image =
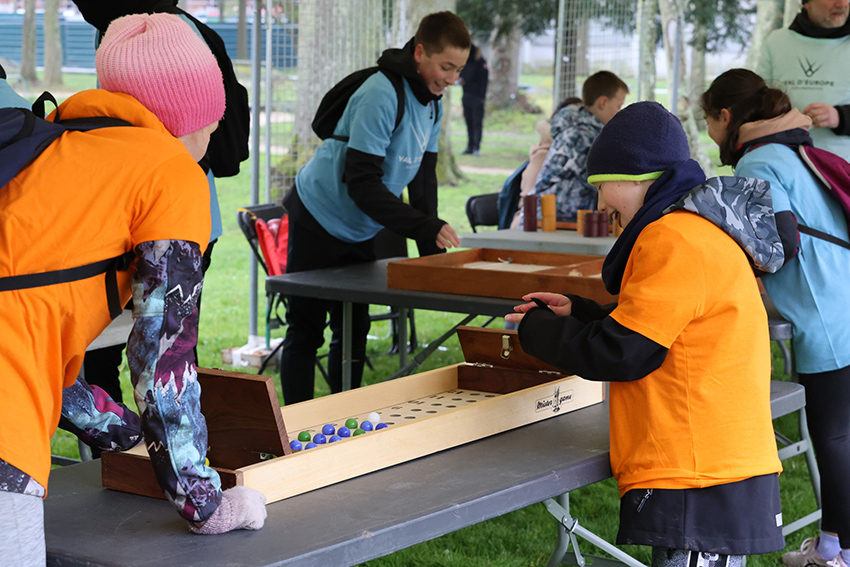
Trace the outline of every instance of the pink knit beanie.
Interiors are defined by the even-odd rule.
[[[222,74],[215,58],[206,44],[189,24],[176,15],[161,13],[128,15],[114,20],[109,26],[96,53],[96,70],[101,89],[129,94],[156,115],[172,135],[178,137],[191,133],[220,120],[224,114],[225,98]]]

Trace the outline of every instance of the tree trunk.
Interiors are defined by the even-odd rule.
[[[639,100],[655,101],[656,70],[655,59],[657,40],[656,19],[658,15],[658,0],[640,0],[638,8],[639,52],[640,62],[639,82],[637,96]]]
[[[708,176],[712,175],[713,169],[711,162],[699,139],[699,130],[695,114],[687,100],[690,91],[685,62],[684,52],[684,33],[681,34],[681,41],[675,33],[675,26],[671,25],[675,21],[684,22],[684,9],[680,0],[659,0],[659,9],[662,21],[662,29],[668,65],[668,91],[672,97],[674,89],[674,52],[677,43],[681,54],[679,64],[679,80],[677,100],[670,100],[670,110],[680,118],[689,143],[692,158],[698,162]]]
[[[237,59],[244,60],[248,59],[248,48],[247,25],[247,0],[239,0],[238,7],[237,40]]]
[[[36,72],[37,46],[36,35],[36,0],[24,0],[24,7],[25,11],[22,32],[22,49],[21,76],[30,84],[38,84],[38,79]]]
[[[63,81],[62,72],[63,52],[61,38],[61,27],[59,18],[60,4],[59,0],[45,0],[44,25],[44,81],[48,86],[52,87],[61,86]]]
[[[693,30],[691,61],[690,88],[687,94],[687,99],[690,109],[693,114],[698,115],[700,110],[699,102],[702,94],[707,89],[706,78],[706,54],[707,32],[705,28],[701,26],[695,26]]]
[[[519,52],[521,41],[521,33],[519,29],[515,29],[509,34],[498,37],[494,35],[490,37],[491,59],[488,63],[490,70],[490,79],[488,87],[488,101],[494,109],[502,109],[514,107],[518,101],[519,88],[518,75]]]
[[[451,91],[449,88],[442,97],[444,113],[441,122],[441,130],[438,143],[438,159],[436,169],[437,177],[439,185],[457,186],[459,182],[467,179],[458,164],[455,156],[452,150],[450,139],[450,114],[447,110],[451,108]]]
[[[224,22],[226,5],[226,0],[218,0],[217,4],[219,12],[218,21],[219,22]]]
[[[765,40],[769,34],[775,29],[779,28],[782,24],[783,13],[782,0],[757,0],[757,9],[756,26],[751,38],[750,45],[746,60],[746,67],[750,69],[755,69],[759,61]],[[793,4],[793,0],[788,0],[788,4]]]
[[[796,16],[800,12],[801,6],[801,0],[786,0],[784,8],[784,17],[782,27],[788,27],[792,23]]]

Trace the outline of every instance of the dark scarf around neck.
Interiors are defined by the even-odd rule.
[[[810,20],[805,9],[801,9],[800,13],[796,16],[789,29],[804,36],[819,39],[834,39],[844,37],[850,35],[850,17],[841,28],[823,28],[816,25]]]
[[[654,181],[647,191],[643,205],[624,229],[604,261],[602,271],[602,278],[607,291],[613,295],[619,294],[624,271],[635,242],[641,232],[646,226],[660,218],[667,207],[675,203],[685,194],[706,180],[704,172],[696,161],[689,159],[665,170],[661,177]]]
[[[773,143],[777,143],[791,147],[801,146],[814,146],[809,132],[802,128],[793,128],[793,129],[777,132],[748,141],[741,145],[739,149],[741,156],[757,146]]]

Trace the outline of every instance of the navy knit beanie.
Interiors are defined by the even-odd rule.
[[[690,150],[686,135],[679,119],[656,102],[645,101],[631,104],[615,114],[603,128],[590,149],[587,160],[588,182],[592,184],[607,181],[635,180],[640,181],[659,178],[665,170],[676,164],[690,159]]]

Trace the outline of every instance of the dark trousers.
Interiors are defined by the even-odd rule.
[[[807,423],[821,477],[822,511],[821,530],[839,534],[841,548],[850,548],[850,483],[847,478],[850,467],[850,366],[835,371],[813,374],[799,374],[799,381],[806,388]]]
[[[482,135],[484,111],[484,100],[477,97],[463,96],[462,101],[463,111],[468,133],[468,149],[475,151],[480,149]]]
[[[285,403],[289,405],[313,398],[317,350],[323,345],[325,329],[329,314],[332,335],[327,366],[329,384],[332,394],[342,391],[342,302],[291,296],[287,298],[287,330],[282,348],[281,363],[281,384]],[[287,266],[287,273],[343,266],[375,260],[373,239],[357,243],[344,242],[327,233],[301,204],[288,201],[287,205],[290,215]],[[352,354],[351,385],[356,388],[360,385],[366,353],[367,335],[370,327],[369,304],[352,304]],[[295,207],[301,209],[293,215]]]

